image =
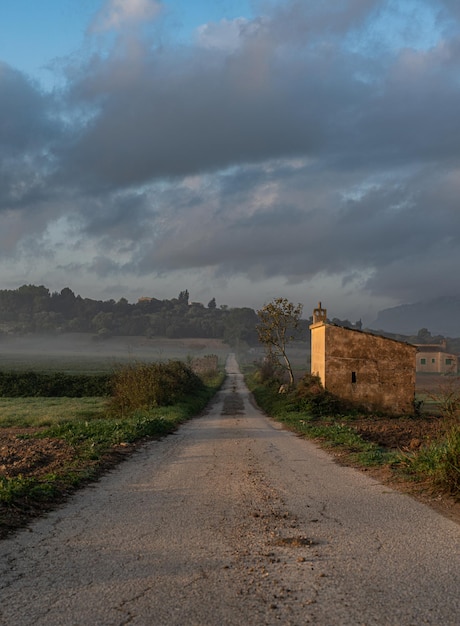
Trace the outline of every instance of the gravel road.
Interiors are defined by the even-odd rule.
[[[124,625],[305,625],[458,625],[460,621],[460,527],[425,506],[350,468],[340,467],[328,455],[309,442],[281,429],[253,406],[234,357],[229,357],[227,381],[206,415],[186,423],[176,434],[145,446],[94,485],[76,494],[67,504],[0,544],[0,624],[9,626]]]

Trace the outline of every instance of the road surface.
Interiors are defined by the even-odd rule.
[[[76,494],[67,504],[0,544],[0,624],[9,626],[144,625],[305,625],[458,625],[460,621],[460,526],[419,503],[350,468],[341,467],[315,445],[288,432],[261,414],[252,404],[234,357],[228,358],[228,379],[207,414],[185,424],[175,435],[146,445],[96,484]]]

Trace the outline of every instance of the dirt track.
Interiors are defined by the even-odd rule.
[[[252,406],[234,360],[229,359],[227,383],[207,415],[186,424],[176,435],[148,444],[95,485],[80,492],[63,507],[0,544],[0,625],[176,625],[273,624],[368,625],[457,624],[460,611],[460,527],[419,503],[350,468],[341,467],[312,444],[280,429]]]

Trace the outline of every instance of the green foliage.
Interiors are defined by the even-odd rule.
[[[14,372],[0,372],[0,397],[81,397],[106,396],[110,394],[111,388],[111,376],[107,374],[66,374],[61,372],[45,373],[34,371]]]
[[[403,470],[416,480],[422,481],[428,478],[437,487],[459,499],[460,499],[460,426],[456,424],[448,430],[445,436],[441,440],[424,447],[417,451],[409,454],[403,454],[401,462],[401,466]]]
[[[3,331],[6,335],[20,335],[32,333],[59,334],[69,332],[94,333],[95,344],[114,336],[129,336],[138,335],[152,337],[186,338],[195,337],[222,339],[236,347],[241,343],[257,345],[257,335],[255,329],[257,317],[253,308],[230,308],[223,305],[218,308],[213,297],[206,308],[202,303],[190,302],[188,289],[181,291],[178,297],[168,300],[145,297],[131,305],[126,299],[102,301],[77,296],[68,288],[52,294],[43,286],[24,285],[16,290],[0,290],[0,339]]]
[[[275,386],[279,387],[281,380],[279,370],[276,363],[272,359],[266,358],[261,363],[257,363],[256,366],[257,368],[253,375],[254,381],[258,383],[262,383],[266,385]]]
[[[271,414],[278,409],[292,411],[308,415],[311,418],[341,414],[349,408],[341,400],[328,391],[324,389],[318,376],[306,374],[300,379],[296,385],[288,388],[284,393],[280,393],[280,379],[277,375],[276,369],[271,361],[263,361],[252,374],[249,384],[250,384],[258,402],[262,402],[261,406]]]
[[[113,393],[110,403],[110,409],[112,413],[124,415],[139,409],[147,409],[152,407],[165,406],[179,402],[185,398],[199,394],[203,389],[203,382],[192,370],[189,366],[180,361],[170,361],[166,363],[138,363],[121,368],[114,376],[113,383]]]
[[[324,388],[319,377],[311,374],[305,374],[298,382],[294,393],[300,409],[304,410],[314,416],[325,416],[337,414],[349,409],[342,400]]]

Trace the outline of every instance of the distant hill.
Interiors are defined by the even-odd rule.
[[[460,296],[446,296],[412,304],[408,304],[386,309],[379,312],[375,321],[369,325],[372,329],[409,335],[417,334],[420,329],[427,328],[433,335],[438,334],[450,337],[460,337]]]

